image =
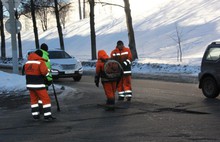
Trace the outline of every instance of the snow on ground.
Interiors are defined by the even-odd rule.
[[[1,91],[0,89],[0,94],[7,93],[11,91],[24,91],[26,89],[26,85],[25,76],[23,76],[15,74],[8,73],[1,71],[0,72],[0,85]]]
[[[194,76],[198,75],[203,54],[208,44],[219,39],[220,35],[220,0],[195,0],[150,0],[146,1],[140,0],[131,0],[131,11],[138,55],[139,59],[134,62],[132,70],[134,73],[155,74],[169,73],[172,74],[189,74]],[[99,10],[107,13],[99,15],[96,13],[95,21],[97,50],[104,49],[109,54],[115,47],[117,41],[122,39],[127,47],[128,41],[126,24],[126,20],[124,16],[124,9],[118,8],[116,13],[113,14],[106,10]],[[92,62],[92,65],[84,66],[84,70],[94,70],[94,61],[91,61],[90,32],[89,19],[85,19],[80,21],[73,21],[69,20],[66,24],[67,28],[63,30],[65,49],[70,55],[75,56],[85,64]],[[56,26],[50,28],[45,32],[39,31],[39,35],[40,43],[47,43],[50,48],[59,48],[59,41]],[[32,30],[28,31],[21,31],[23,51],[24,56],[29,49],[35,49],[34,35]],[[183,59],[182,63],[177,61],[177,49],[176,34],[178,30],[182,46]],[[12,86],[16,86],[16,82],[13,84],[0,82],[1,83],[0,88],[6,88],[7,91],[20,89],[19,81],[16,88]],[[6,34],[6,53],[7,57],[11,57],[11,42],[10,35]],[[11,74],[11,75],[0,72],[2,80],[10,80],[10,78],[19,77],[19,76]],[[107,8],[108,6],[102,7]]]
[[[26,95],[29,93],[24,93],[27,91],[26,87],[26,83],[25,76],[20,75],[11,73],[7,73],[7,72],[0,71],[0,88],[0,96],[3,95],[7,95],[16,94],[16,92],[23,92],[18,94],[21,95]],[[55,89],[56,93],[64,92],[62,91],[65,90],[65,93],[62,95],[64,95],[69,92],[74,92],[75,90],[75,89],[68,87],[61,86],[56,84],[54,84]],[[54,94],[52,86],[49,86],[48,91],[49,94]]]

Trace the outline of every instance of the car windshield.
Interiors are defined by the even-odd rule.
[[[49,58],[52,59],[58,59],[69,58],[73,58],[71,56],[64,51],[48,51],[49,55]]]

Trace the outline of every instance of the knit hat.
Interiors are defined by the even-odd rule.
[[[36,50],[35,52],[38,56],[42,57],[43,53],[41,50]]]
[[[48,51],[48,47],[47,44],[43,43],[42,45],[41,43],[41,49],[45,51]]]
[[[118,42],[117,40],[117,46],[122,45],[124,45],[123,41],[119,40]]]

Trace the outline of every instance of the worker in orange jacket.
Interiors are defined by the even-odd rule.
[[[46,89],[45,80],[47,76],[48,75],[49,75],[48,69],[45,63],[45,60],[41,57],[43,53],[42,52],[41,50],[36,50],[35,52],[30,54],[28,57],[28,61],[25,63],[24,68],[26,76],[26,86],[29,91],[30,95],[31,105],[32,114],[33,118],[37,120],[40,119],[39,107],[38,100],[42,100],[43,105],[44,119],[47,121],[53,120],[56,118],[52,117],[51,108],[51,101]]]
[[[98,88],[99,86],[99,81],[101,77],[101,80],[105,93],[107,99],[106,103],[107,107],[106,110],[114,110],[115,98],[116,87],[117,81],[115,80],[110,79],[107,77],[106,76],[104,72],[104,66],[105,62],[109,59],[109,57],[104,50],[99,50],[98,53],[98,59],[96,64],[96,68],[95,83]]]
[[[124,100],[125,97],[128,100],[126,101],[131,101],[132,96],[131,79],[131,71],[132,55],[130,49],[124,46],[124,44],[120,39],[118,42],[117,40],[117,45],[115,49],[111,52],[111,58],[114,59],[120,63],[124,70],[123,75],[118,85],[118,89],[117,87],[118,93],[118,100]]]

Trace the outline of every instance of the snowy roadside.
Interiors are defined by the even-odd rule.
[[[132,78],[147,79],[160,80],[177,82],[194,83],[198,83],[198,75],[200,68],[199,66],[195,66],[176,64],[171,64],[149,63],[141,63],[134,61],[132,67],[132,73],[133,71]],[[18,75],[1,71],[0,72],[0,86],[1,90],[0,91],[0,95],[3,94],[8,94],[11,92],[22,92],[26,90],[25,83],[25,76]],[[95,73],[95,65],[96,61],[83,61],[84,75],[94,75]],[[2,71],[6,68],[12,68],[12,65],[10,60],[4,62],[0,61],[0,67]],[[56,89],[58,90],[63,87],[62,86],[56,85]],[[19,62],[19,67],[21,67],[21,62]],[[53,90],[48,90],[51,91]]]
[[[133,78],[144,79],[150,79],[157,80],[172,81],[176,82],[193,83],[198,83],[198,74],[200,70],[200,66],[194,66],[177,64],[173,64],[155,63],[141,63],[134,61],[132,67],[132,76]],[[84,70],[84,74],[87,75],[94,75],[95,73],[95,61],[86,61],[82,62]]]
[[[0,88],[0,96],[3,95],[5,96],[16,95],[14,96],[19,95],[24,96],[22,95],[27,95],[29,94],[26,88],[26,83],[25,76],[20,75],[11,73],[3,72],[5,71],[0,71]],[[65,87],[58,85],[55,84],[54,86],[55,86],[56,93],[59,94],[63,92],[66,88],[67,87],[63,88]],[[49,95],[50,94],[53,94],[53,88],[50,86],[48,90]],[[2,67],[1,68],[2,70]]]

